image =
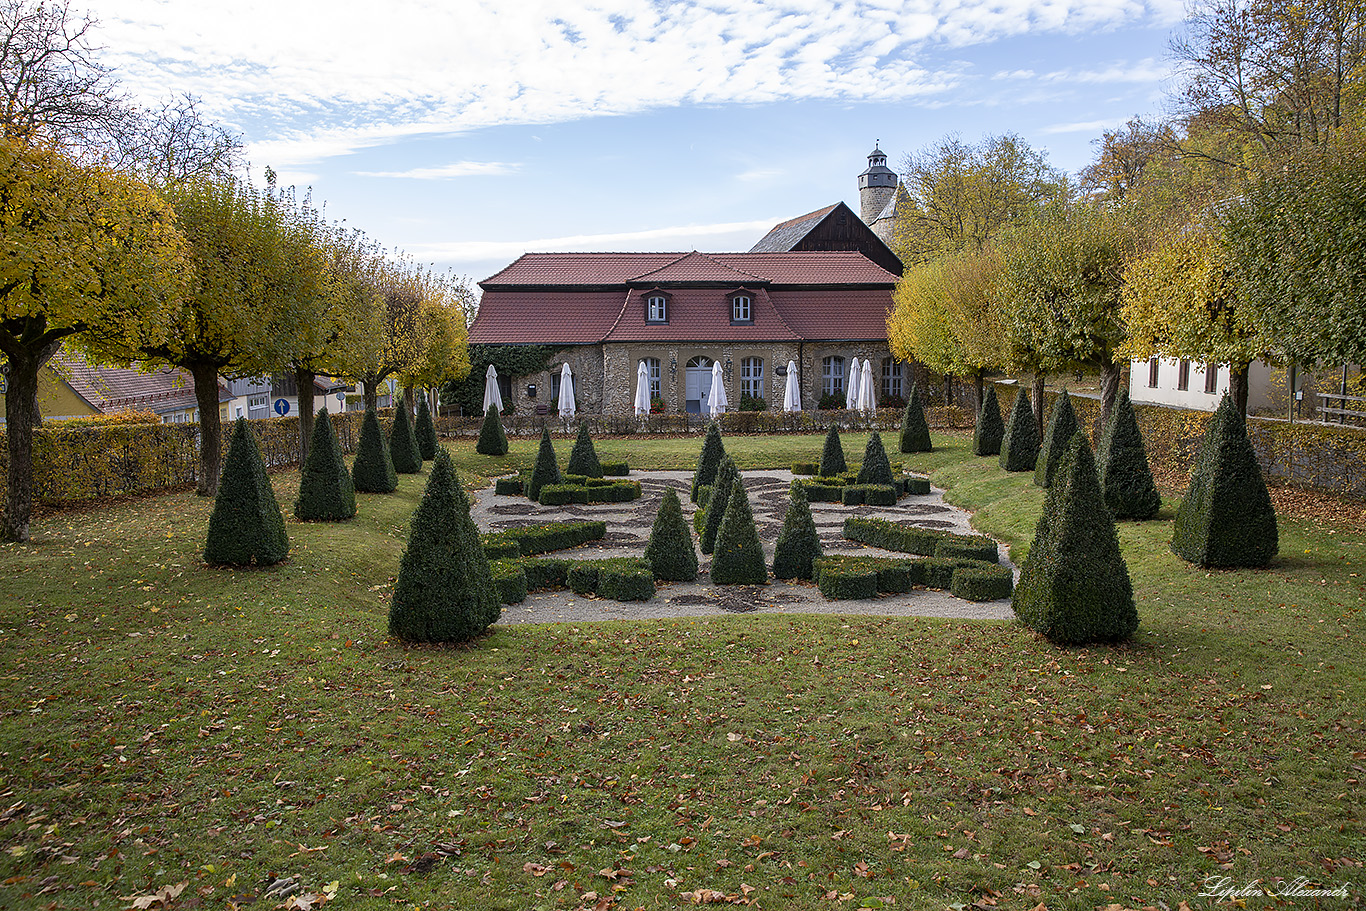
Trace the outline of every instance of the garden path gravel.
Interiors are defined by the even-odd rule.
[[[697,583],[660,583],[654,599],[642,602],[620,602],[581,596],[569,591],[535,592],[520,604],[504,605],[501,623],[573,622],[715,616],[741,612],[942,617],[965,619],[1008,619],[1013,616],[1009,599],[983,603],[966,602],[939,590],[921,590],[871,599],[827,601],[812,583],[771,580],[767,586],[714,586],[705,577],[711,558],[699,553],[700,571]],[[472,515],[480,530],[487,532],[551,521],[603,520],[608,524],[605,539],[556,554],[576,559],[642,555],[666,486],[675,487],[689,523],[696,508],[689,500],[692,471],[632,472],[630,477],[641,482],[642,498],[629,503],[545,507],[518,496],[498,496],[491,486],[472,494]],[[968,513],[945,503],[941,489],[933,488],[928,495],[903,496],[895,507],[850,506],[828,503],[811,503],[812,513],[826,554],[889,555],[842,538],[842,521],[849,515],[870,516],[962,533],[972,532]],[[757,470],[741,472],[769,564],[782,523],[792,472],[780,470]],[[1002,562],[1010,566],[1004,544]]]

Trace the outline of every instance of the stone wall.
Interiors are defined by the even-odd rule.
[[[568,362],[573,377],[576,406],[577,410],[592,413],[602,413],[604,381],[602,347],[597,345],[585,345],[561,350],[554,355],[548,369],[535,374],[513,378],[511,402],[505,402],[505,407],[511,405],[519,415],[534,415],[538,405],[546,406],[552,414],[556,411],[556,405],[552,404],[552,375],[559,376],[563,365]],[[529,385],[536,385],[536,396],[533,400],[527,393]]]

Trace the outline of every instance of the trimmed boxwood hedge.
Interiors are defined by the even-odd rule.
[[[421,472],[423,464],[418,442],[408,415],[408,404],[401,397],[394,411],[394,419],[391,425],[389,439],[391,458],[396,472],[403,474],[415,474]]]
[[[837,425],[832,423],[828,430],[818,468],[818,474],[823,478],[842,475],[849,470],[840,440]]]
[[[536,590],[559,589],[567,587],[567,573],[573,561],[561,558],[533,557],[524,557],[517,560],[525,574],[528,590]]]
[[[667,487],[652,527],[651,535],[645,551],[645,558],[651,565],[655,578],[660,580],[690,582],[696,579],[698,571],[698,559],[695,546],[687,524],[683,517],[679,499],[673,487]]]
[[[630,475],[628,462],[600,462],[603,477],[622,477]]]
[[[982,407],[978,414],[974,430],[973,453],[978,456],[999,456],[1004,432],[1004,426],[995,389],[995,383],[988,386]]]
[[[548,484],[541,487],[539,493],[538,502],[545,506],[558,506],[568,504],[588,504],[588,489],[576,484]]]
[[[925,452],[932,451],[932,444],[928,426],[917,384],[913,383],[903,416],[900,433],[899,448],[902,453]]]
[[[289,555],[289,541],[283,517],[254,435],[244,418],[239,418],[235,423],[208,527],[204,555],[205,561],[211,564],[246,565],[253,563],[263,566],[279,563]]]
[[[500,537],[498,533],[486,533],[481,535],[481,545],[488,560],[516,559],[520,555],[520,546],[516,540]]]
[[[527,577],[523,567],[513,560],[501,559],[490,561],[490,576],[503,604],[512,604],[519,603],[527,598],[528,590]]]
[[[961,567],[955,570],[951,580],[950,591],[954,596],[964,600],[978,602],[998,600],[1011,596],[1013,589],[1013,572],[1008,566],[992,565],[980,567]]]
[[[815,561],[815,574],[818,587],[822,595],[829,600],[864,599],[876,598],[878,592],[878,572],[876,567],[869,566],[856,558],[842,557],[823,557]]]
[[[616,503],[633,501],[640,498],[642,493],[640,482],[633,480],[619,480],[604,484],[590,484],[586,489],[588,503]]]
[[[1008,472],[1033,471],[1036,466],[1039,447],[1038,431],[1026,389],[1018,389],[1002,441],[999,454],[999,465]]]
[[[959,535],[946,533],[935,546],[934,556],[952,559],[973,559],[996,564],[1000,560],[997,542],[989,537],[980,535]]]
[[[691,488],[690,497],[695,504],[698,500],[698,490],[702,485],[714,485],[715,479],[725,453],[718,422],[714,420],[709,423]]]
[[[364,417],[352,467],[353,486],[357,492],[390,493],[397,489],[398,481],[389,451],[389,447],[380,425],[376,409],[368,408]]]
[[[516,496],[521,496],[524,492],[524,483],[521,477],[514,477],[500,478],[495,481],[495,494],[499,495]]]
[[[419,394],[418,399],[418,409],[414,428],[414,432],[418,443],[419,453],[424,461],[431,461],[435,457],[439,442],[426,394]]]
[[[817,474],[818,467],[817,463],[800,462],[792,464],[792,474],[800,476],[813,476]]]
[[[1206,432],[1190,480],[1189,488],[1176,513],[1171,550],[1183,560],[1206,567],[1263,567],[1278,553],[1277,519],[1256,455],[1247,435],[1245,419],[1226,393]]]
[[[1037,458],[1034,479],[1035,485],[1046,488],[1050,487],[1057,469],[1072,437],[1080,431],[1069,393],[1064,389],[1055,401],[1042,444]]]
[[[596,452],[589,430],[587,421],[580,424],[576,440],[566,467],[567,473],[582,475],[592,478],[602,478],[604,473]]]
[[[623,557],[572,562],[568,567],[566,574],[566,583],[570,590],[582,595],[595,595],[616,600],[647,600],[654,595],[653,574],[648,563],[643,558]]]
[[[845,519],[843,533],[844,538],[882,549],[927,556],[947,557],[953,559],[977,559],[996,562],[998,558],[997,544],[991,537],[980,535],[961,535],[940,530],[906,526],[888,520],[870,517],[852,516]]]
[[[341,448],[327,409],[323,408],[317,413],[307,459],[302,469],[299,491],[294,507],[294,516],[301,521],[337,521],[350,519],[357,513],[354,483],[343,459]]]
[[[495,456],[505,456],[510,448],[498,411],[494,406],[490,405],[487,410],[476,445],[476,452],[486,455]]]
[[[900,479],[901,486],[904,493],[911,495],[926,495],[930,493],[931,484],[928,478],[916,476],[907,476]]]
[[[546,485],[559,484],[561,479],[556,455],[548,428],[543,426],[537,459],[525,491],[529,499],[539,501],[541,488]]]
[[[527,556],[571,548],[606,536],[606,524],[601,521],[583,521],[579,522],[558,522],[544,523],[489,533],[483,536],[486,554],[491,546],[501,550],[508,543],[515,545],[517,550],[509,556]]]

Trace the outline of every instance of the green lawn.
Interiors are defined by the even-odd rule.
[[[660,622],[500,628],[469,648],[403,648],[385,637],[388,594],[424,476],[403,476],[394,496],[361,495],[359,518],[344,525],[288,525],[294,547],[288,564],[264,570],[209,569],[198,560],[211,504],[187,492],[38,517],[32,543],[0,550],[0,908],[125,908],[163,886],[184,887],[164,908],[282,907],[286,899],[260,897],[273,877],[296,876],[302,894],[336,895],[334,908],[670,908],[728,897],[766,908],[1004,908],[1207,907],[1206,879],[1228,877],[1227,888],[1280,879],[1349,890],[1323,908],[1366,902],[1362,632],[1366,541],[1321,522],[1281,520],[1281,557],[1265,572],[1206,572],[1168,553],[1172,502],[1155,522],[1120,526],[1143,624],[1129,647],[1058,650],[1011,623],[754,615]],[[962,437],[936,437],[937,452],[900,458],[927,471],[1021,558],[1043,501],[1027,475],[1005,476]],[[598,455],[644,468],[693,468],[702,438],[602,440]],[[822,437],[732,437],[726,445],[742,467],[778,467],[818,458]],[[504,460],[474,455],[472,439],[452,448],[467,483],[533,463],[536,441],[517,440]],[[288,515],[298,474],[274,477]],[[865,437],[849,433],[845,451],[857,462]]]

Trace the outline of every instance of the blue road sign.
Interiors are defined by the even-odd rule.
[[[285,398],[279,398],[274,403],[274,411],[280,416],[284,416],[288,414],[290,409],[290,404]]]

